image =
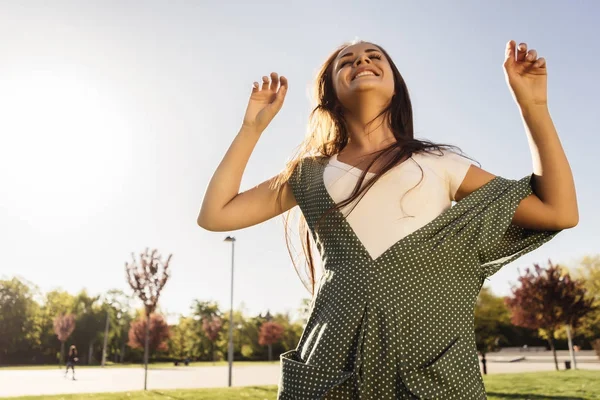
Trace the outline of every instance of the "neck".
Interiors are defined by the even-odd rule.
[[[383,115],[376,117],[382,108],[369,110],[368,107],[362,107],[355,111],[347,112],[345,116],[345,120],[349,136],[349,140],[348,147],[362,154],[376,152],[388,146],[397,140],[387,122],[387,117]]]

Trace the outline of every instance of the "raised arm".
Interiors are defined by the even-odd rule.
[[[574,180],[569,163],[560,142],[558,134],[551,119],[547,104],[547,72],[544,58],[537,58],[537,53],[534,49],[527,51],[526,43],[521,43],[517,51],[516,43],[511,40],[507,45],[504,67],[506,78],[514,98],[520,110],[527,134],[532,157],[534,178],[531,183],[534,194],[522,200],[517,209],[513,218],[513,223],[524,228],[535,229],[554,229],[559,230],[576,226],[579,220],[578,209]],[[472,164],[455,196],[460,199],[496,176],[473,165]]]
[[[242,126],[213,175],[207,188],[197,220],[198,226],[211,231],[231,231],[258,224],[276,216],[290,209],[297,204],[288,183],[284,184],[282,191],[281,206],[277,200],[277,190],[270,189],[270,183],[277,178],[277,175],[244,192],[239,192],[241,180],[251,154],[262,133],[281,108],[287,91],[288,85],[285,77],[278,77],[277,73],[272,73],[270,79],[264,75],[262,87],[255,81]]]

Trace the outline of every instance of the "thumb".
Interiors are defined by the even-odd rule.
[[[516,47],[516,43],[514,40],[510,40],[507,44],[506,46],[505,53],[505,64],[513,63],[515,61],[516,57],[515,53]]]

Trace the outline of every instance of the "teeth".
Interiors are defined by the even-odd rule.
[[[354,79],[355,79],[362,76],[366,76],[368,75],[375,76],[375,74],[371,71],[364,71],[362,72],[361,72],[354,77]]]

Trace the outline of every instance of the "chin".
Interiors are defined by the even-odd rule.
[[[393,92],[388,89],[383,87],[379,84],[375,83],[369,83],[365,82],[350,88],[348,92],[348,96],[359,95],[367,95],[370,97],[383,98],[387,98],[391,99]]]
[[[379,85],[361,85],[354,88],[353,87],[350,93],[367,92],[382,92],[382,88],[377,86]]]
[[[393,82],[389,88],[388,86],[388,82],[384,82],[378,79],[365,79],[357,78],[361,80],[351,81],[347,87],[347,89],[351,92],[369,90],[375,90],[383,92],[387,92],[389,91],[393,92]]]

